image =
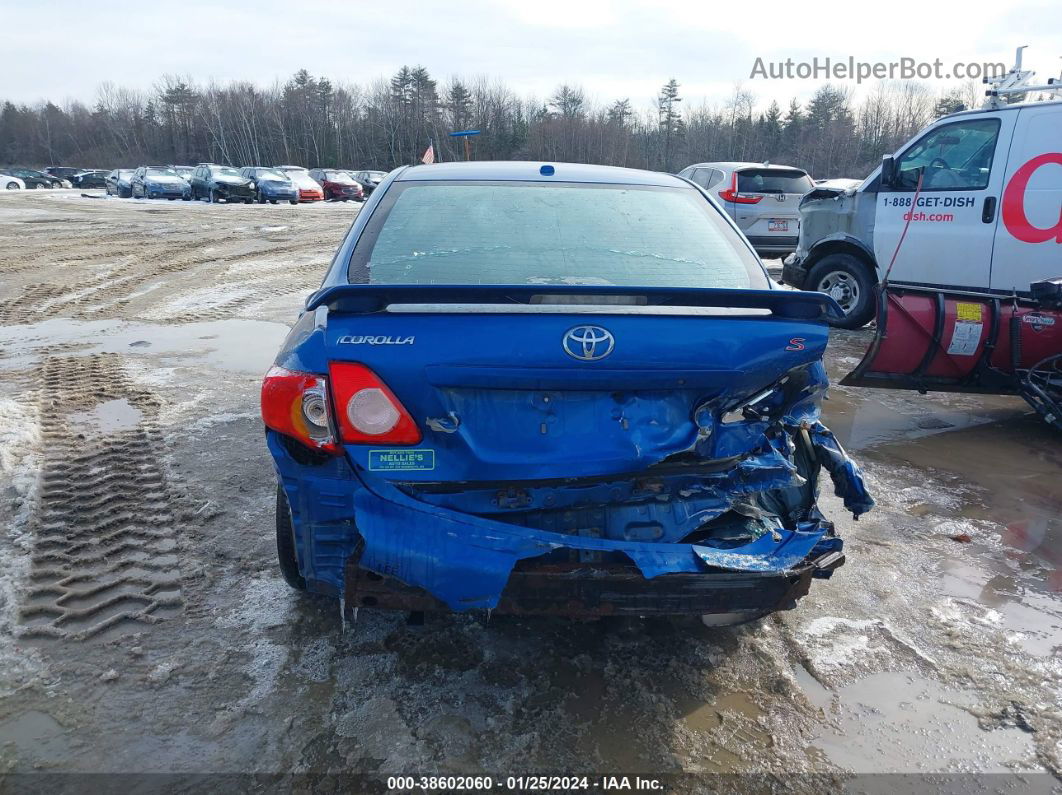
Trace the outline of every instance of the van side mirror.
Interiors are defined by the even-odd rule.
[[[896,172],[896,165],[894,155],[886,155],[882,157],[881,174],[881,183],[882,187],[891,188],[895,186]]]

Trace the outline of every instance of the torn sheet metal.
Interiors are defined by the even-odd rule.
[[[772,439],[763,436],[759,450],[725,471],[704,476],[682,475],[659,478],[660,485],[643,494],[644,482],[630,479],[627,492],[615,492],[615,484],[603,483],[599,494],[588,488],[568,488],[581,502],[598,498],[623,521],[631,507],[662,507],[653,517],[664,516],[674,502],[674,516],[688,515],[690,522],[659,521],[671,531],[663,541],[630,540],[615,532],[612,537],[588,537],[566,527],[564,533],[532,526],[539,511],[523,511],[524,524],[456,509],[476,507],[461,500],[476,500],[475,492],[446,495],[410,494],[384,478],[362,470],[355,471],[341,458],[309,468],[292,460],[283,442],[271,434],[270,444],[291,503],[301,569],[324,590],[343,593],[344,566],[354,554],[359,567],[429,592],[454,610],[496,607],[514,568],[520,561],[548,556],[564,549],[629,558],[646,580],[673,573],[702,574],[718,571],[787,573],[814,554],[841,550],[843,544],[814,506],[807,481],[798,472],[796,447],[788,432]],[[817,422],[805,426],[817,461],[831,474],[838,495],[857,516],[873,505],[859,471],[827,429]],[[694,542],[680,542],[675,538],[728,512],[752,518],[741,528],[762,524],[758,536],[751,539],[740,533],[729,542],[724,533]],[[557,499],[563,488],[545,486],[546,496],[531,487],[511,504],[526,508],[537,500]],[[783,526],[777,515],[799,516]],[[801,464],[805,471],[817,473],[819,467]]]
[[[745,571],[786,571],[804,559],[823,536],[826,528],[810,523],[798,530],[767,534],[747,545],[722,551],[699,545],[612,541],[519,528],[497,521],[441,509],[416,501],[383,481],[358,492],[354,499],[358,530],[366,542],[360,562],[363,567],[428,590],[454,610],[495,607],[516,562],[562,549],[620,552],[628,556],[647,580],[668,573],[695,573],[717,568]]]

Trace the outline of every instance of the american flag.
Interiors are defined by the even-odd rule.
[[[431,164],[435,162],[435,156],[434,152],[433,143],[430,143],[428,148],[425,151],[420,161],[425,164]]]

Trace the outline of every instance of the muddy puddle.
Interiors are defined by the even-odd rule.
[[[24,369],[35,365],[43,355],[69,354],[114,353],[162,357],[176,364],[197,364],[220,370],[247,373],[265,373],[289,329],[285,324],[254,320],[234,319],[178,324],[141,323],[118,320],[89,321],[66,318],[53,318],[36,323],[13,326],[0,326],[0,346],[7,355],[0,358],[0,369]]]
[[[66,418],[73,431],[91,434],[104,434],[133,429],[140,423],[143,416],[141,410],[125,399],[121,398],[106,401],[98,404],[90,410],[70,413]]]
[[[836,696],[834,726],[818,735],[812,743],[828,758],[845,769],[858,774],[891,772],[898,770],[920,773],[935,771],[1001,773],[1027,766],[1035,754],[1029,732],[1015,727],[986,732],[979,727],[977,719],[969,710],[972,706],[969,695],[958,690],[948,689],[929,679],[907,673],[884,672],[840,689]]]

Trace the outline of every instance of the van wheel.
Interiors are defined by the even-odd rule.
[[[306,591],[306,583],[299,571],[294,543],[293,530],[290,508],[286,495],[282,487],[278,483],[276,503],[276,530],[278,559],[280,570],[285,581],[294,589]]]
[[[825,293],[833,297],[845,312],[844,319],[829,321],[832,326],[848,329],[859,329],[871,320],[875,313],[875,284],[871,275],[871,267],[864,261],[848,253],[829,254],[811,269],[806,284],[806,289]]]

